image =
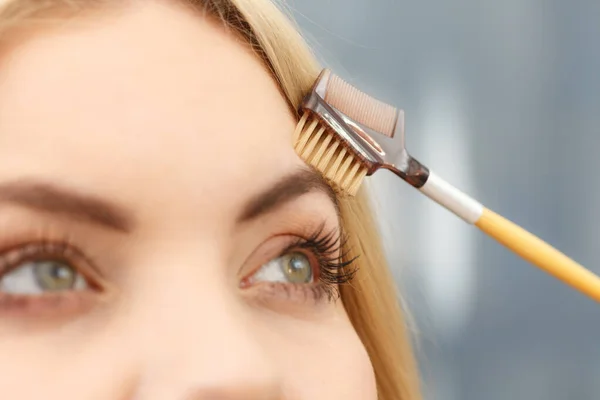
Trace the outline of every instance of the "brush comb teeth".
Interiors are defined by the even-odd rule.
[[[335,187],[352,196],[356,194],[369,169],[337,136],[323,125],[320,120],[309,112],[305,112],[297,126],[294,135],[294,147],[297,154],[307,163],[319,171]]]
[[[397,108],[376,99],[354,87],[333,73],[330,76],[324,98],[325,102],[329,104],[344,114],[350,117],[357,122],[381,134],[392,137],[396,128],[399,110]]]

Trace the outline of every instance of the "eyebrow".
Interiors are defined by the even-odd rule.
[[[87,194],[83,194],[76,191],[49,183],[27,180],[22,180],[0,184],[0,202],[10,203],[43,212],[68,216],[75,219],[93,223],[107,228],[125,233],[132,232],[134,225],[132,215],[124,209],[106,200]]]
[[[339,216],[339,208],[336,193],[317,170],[308,167],[304,167],[291,174],[285,176],[273,185],[252,198],[247,202],[237,220],[238,223],[248,222],[268,213],[272,212],[278,208],[308,193],[315,192],[320,192],[326,194],[334,205]]]

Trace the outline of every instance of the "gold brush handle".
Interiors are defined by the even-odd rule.
[[[586,269],[540,239],[514,223],[484,207],[478,202],[430,171],[427,181],[419,190],[424,194],[467,222],[475,226],[526,260],[530,262],[596,301],[600,302],[600,277]]]
[[[481,216],[475,224],[478,228],[526,260],[530,262],[591,298],[600,301],[600,278],[596,275],[537,237],[514,223],[490,210],[485,208]]]

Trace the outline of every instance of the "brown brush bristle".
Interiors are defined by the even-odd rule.
[[[368,169],[352,151],[348,150],[346,146],[336,134],[327,130],[317,117],[312,116],[310,112],[306,112],[298,123],[293,139],[295,151],[305,162],[318,170],[326,179],[343,192],[354,197],[368,171]]]
[[[396,127],[398,112],[397,108],[380,101],[368,95],[349,84],[336,75],[332,73],[330,77],[325,95],[325,101],[340,111],[356,121],[386,136],[392,136]]]

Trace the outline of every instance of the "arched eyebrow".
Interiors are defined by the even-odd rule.
[[[0,202],[10,203],[43,212],[64,215],[75,219],[93,223],[107,228],[129,234],[135,227],[133,213],[107,200],[91,195],[78,192],[69,188],[59,186],[55,184],[41,181],[29,180],[21,180],[0,184]]]
[[[250,199],[243,208],[237,219],[237,223],[242,223],[247,222],[274,211],[278,208],[308,193],[315,192],[320,192],[326,194],[332,201],[339,216],[339,209],[337,199],[335,192],[318,171],[308,167],[304,167],[296,171],[283,177],[275,183]]]
[[[135,228],[136,223],[132,212],[119,205],[97,196],[83,193],[52,183],[33,180],[20,180],[0,184],[0,202],[16,204],[20,206],[47,213],[64,215],[74,219],[92,223],[113,230],[125,233],[131,233]],[[248,222],[273,211],[282,206],[308,193],[319,192],[326,194],[331,200],[339,215],[339,209],[336,194],[320,173],[308,167],[304,167],[291,174],[287,175],[260,193],[254,196],[246,203],[237,219],[238,223]]]

